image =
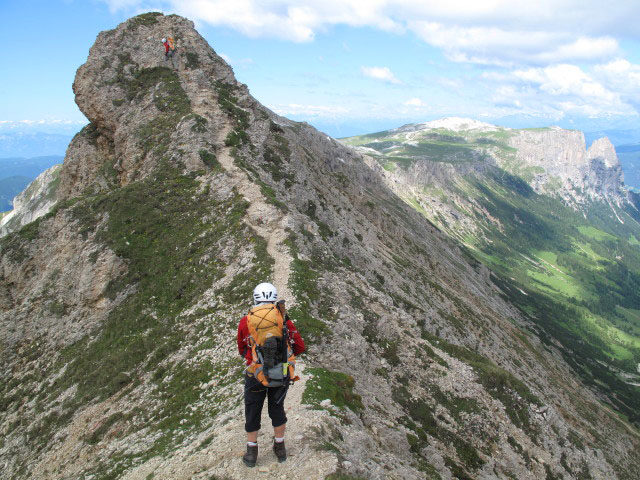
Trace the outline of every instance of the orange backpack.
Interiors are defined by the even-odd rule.
[[[277,304],[265,303],[254,307],[247,313],[247,324],[250,335],[249,344],[252,354],[252,363],[247,368],[247,373],[253,376],[266,387],[277,387],[287,385],[299,379],[295,374],[295,358],[289,341],[284,314],[284,303]]]

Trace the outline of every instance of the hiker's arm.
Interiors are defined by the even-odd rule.
[[[245,357],[247,350],[247,344],[246,339],[248,335],[247,323],[246,317],[243,317],[240,322],[238,328],[237,341],[238,351],[240,356]]]
[[[305,351],[305,345],[303,340],[292,321],[288,319],[287,323],[287,327],[289,332],[289,339],[292,346],[293,352],[295,356],[299,355]]]

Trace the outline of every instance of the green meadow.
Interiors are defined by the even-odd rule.
[[[640,264],[640,213],[629,204],[621,208],[604,203],[593,203],[576,210],[564,204],[560,199],[538,194],[527,184],[542,169],[518,165],[514,150],[505,143],[512,133],[506,130],[487,132],[454,132],[439,130],[406,133],[391,131],[344,139],[344,143],[366,147],[387,171],[407,170],[416,162],[445,162],[457,167],[466,164],[482,166],[452,177],[450,182],[425,185],[421,193],[404,197],[407,202],[460,244],[469,254],[494,271],[497,284],[512,303],[518,306],[531,323],[531,328],[550,346],[561,344],[560,352],[588,384],[606,394],[612,404],[632,421],[640,422],[640,388],[631,384],[640,382]],[[457,215],[453,219],[428,202],[434,198],[444,203],[454,198]],[[496,167],[484,168],[489,154],[500,159],[503,169]],[[459,216],[471,219],[473,228],[458,220]]]

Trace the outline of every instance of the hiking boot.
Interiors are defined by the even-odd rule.
[[[258,445],[253,446],[247,445],[247,451],[242,458],[244,464],[249,467],[253,467],[256,465],[258,454]]]
[[[276,442],[274,438],[273,451],[277,458],[279,463],[285,462],[287,458],[287,455],[284,441],[280,442]]]

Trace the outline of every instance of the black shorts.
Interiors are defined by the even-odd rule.
[[[252,432],[260,430],[261,424],[261,415],[264,402],[266,397],[268,398],[268,414],[271,419],[273,427],[277,427],[286,423],[287,419],[284,408],[284,397],[286,393],[287,386],[267,388],[254,378],[245,375],[244,395],[245,409],[245,432]]]

